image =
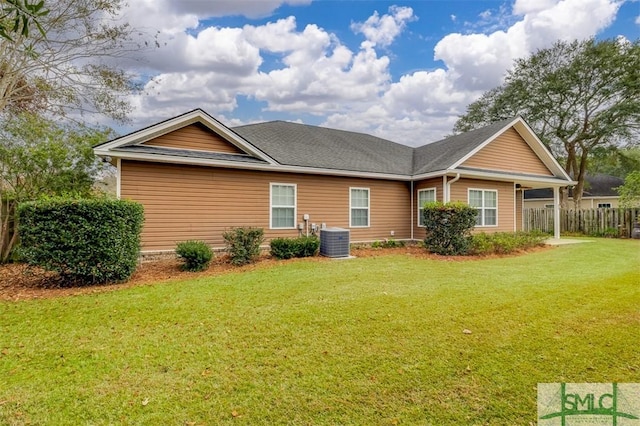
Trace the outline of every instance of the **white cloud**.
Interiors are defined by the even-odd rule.
[[[261,25],[246,25],[242,28],[202,27],[202,20],[206,17],[234,14],[256,16],[268,13],[284,3],[280,0],[207,2],[201,1],[140,0],[132,3],[130,19],[138,19],[160,29],[159,40],[163,46],[148,55],[146,72],[157,77],[146,86],[146,94],[132,98],[137,111],[132,116],[137,127],[167,118],[200,106],[229,124],[241,124],[244,120],[236,119],[239,96],[260,102],[266,111],[287,112],[292,116],[312,113],[324,118],[323,125],[370,133],[409,145],[419,145],[441,138],[450,132],[457,118],[482,92],[498,85],[515,59],[550,45],[558,39],[569,40],[593,36],[611,24],[620,6],[619,0],[515,0],[512,9],[505,7],[487,11],[468,34],[455,33],[444,36],[434,47],[434,58],[443,62],[443,68],[415,71],[392,80],[390,56],[380,54],[379,49],[389,50],[416,17],[409,7],[392,7],[384,16],[375,12],[363,22],[351,24],[351,29],[365,38],[358,48],[349,48],[336,35],[315,24],[299,28],[293,15]]]
[[[380,17],[377,11],[363,23],[352,23],[351,28],[356,33],[362,33],[373,46],[377,46],[386,47],[392,44],[395,39],[405,28],[407,23],[417,19],[413,14],[413,9],[409,7],[390,6],[389,13]]]
[[[525,15],[529,13],[534,13],[553,8],[556,4],[558,0],[515,0],[513,7],[513,13],[516,15]]]
[[[435,58],[444,61],[452,74],[456,76],[457,87],[472,90],[487,90],[498,85],[501,81],[505,70],[509,69],[515,59],[526,55],[538,49],[550,46],[557,40],[568,40],[588,38],[608,26],[612,21],[619,7],[618,3],[607,0],[564,0],[555,4],[551,8],[529,12],[519,21],[505,31],[501,30],[488,34],[462,34],[456,33],[445,36],[435,47]],[[524,10],[525,5],[521,2],[520,10]]]

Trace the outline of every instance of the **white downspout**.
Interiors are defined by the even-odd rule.
[[[560,196],[559,187],[553,187],[554,201],[554,239],[560,239]]]
[[[447,178],[446,173],[443,177],[443,191],[442,189],[443,195],[442,202],[445,203],[448,197],[447,192]]]
[[[451,184],[455,183],[456,182],[461,178],[460,173],[457,173],[455,178],[450,181],[446,182],[446,192],[445,196],[446,196],[445,202],[447,203],[450,202],[451,194]],[[445,177],[446,179],[446,174]]]
[[[514,217],[513,223],[514,223],[513,227],[513,231],[516,232],[517,230],[517,220],[516,222],[517,214],[517,204],[518,200],[517,197],[517,185],[514,181],[513,188],[513,207],[514,205],[513,212],[513,219]]]
[[[121,158],[117,158],[116,161],[116,195],[117,199],[120,199],[121,197]]]
[[[410,211],[411,211],[410,218],[411,223],[410,232],[411,239],[413,242],[414,238],[414,220],[413,216],[414,208],[414,181],[412,180],[410,184],[411,195],[410,196],[410,204],[411,202]]]

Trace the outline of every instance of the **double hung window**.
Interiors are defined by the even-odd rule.
[[[270,189],[270,194],[271,214],[270,223],[272,229],[286,229],[295,228],[296,212],[296,185],[292,184],[288,184],[272,183]]]
[[[489,190],[469,189],[468,196],[469,199],[468,204],[477,209],[478,213],[476,220],[476,226],[482,227],[493,226],[497,226],[497,191],[493,190]]]

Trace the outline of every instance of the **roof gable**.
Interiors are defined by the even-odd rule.
[[[504,131],[489,143],[485,145],[462,163],[461,167],[479,168],[479,169],[526,173],[547,176],[552,176],[553,174],[515,129],[512,126]]]
[[[93,147],[97,155],[110,155],[116,153],[113,151],[124,151],[131,150],[131,147],[145,145],[151,148],[155,145],[158,149],[166,151],[175,148],[183,150],[186,148],[193,151],[193,147],[176,146],[176,135],[180,136],[180,130],[188,128],[195,123],[202,129],[209,130],[214,136],[215,140],[209,140],[213,146],[211,152],[218,152],[231,153],[235,146],[236,154],[247,155],[271,164],[277,163],[271,157],[199,108],[186,113],[147,127],[129,134]],[[226,151],[216,151],[219,149],[226,149]],[[154,140],[160,143],[154,144]]]
[[[453,167],[458,167],[505,132],[508,128],[513,128],[529,146],[542,163],[547,167],[553,176],[561,177],[563,180],[571,181],[569,176],[525,121],[520,117],[516,117],[515,119],[498,122],[484,128],[485,129],[503,123],[507,124],[503,128],[499,130],[492,136],[477,146],[470,152],[456,163]]]
[[[449,169],[453,167],[480,146],[493,137],[502,129],[514,120],[512,119],[497,122],[485,127],[456,135],[416,148],[414,154],[414,167],[413,174],[418,175],[443,170]]]
[[[229,142],[219,135],[200,123],[194,123],[141,143],[143,146],[152,146],[168,148],[224,153],[235,154],[248,154],[237,146]]]

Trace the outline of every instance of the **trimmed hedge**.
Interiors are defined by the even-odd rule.
[[[213,257],[213,250],[203,241],[190,240],[178,243],[175,250],[177,257],[183,261],[181,268],[182,270],[194,272],[202,271],[208,268]]]
[[[473,235],[471,243],[470,252],[477,255],[502,254],[508,254],[544,245],[544,242],[549,236],[543,233],[534,231],[535,232],[499,232],[490,234],[482,233]]]
[[[262,228],[246,227],[233,228],[222,235],[225,241],[227,250],[229,254],[231,263],[236,266],[248,264],[254,262],[260,256],[260,246],[264,240],[264,232]]]
[[[303,236],[305,237],[291,238],[276,238],[271,241],[270,245],[271,251],[271,255],[278,259],[289,259],[297,256],[298,258],[315,256],[319,252],[320,240],[314,236]]]
[[[452,203],[431,202],[424,205],[423,214],[424,223],[426,231],[426,236],[424,242],[426,247],[430,252],[443,255],[463,255],[468,253],[471,242],[471,230],[475,225],[478,210],[463,203],[456,202]]]
[[[136,269],[140,248],[140,235],[144,218],[143,205],[131,201],[102,198],[95,199],[54,199],[21,204],[18,209],[18,221],[22,258],[29,264],[59,273],[65,284],[74,284],[79,285],[127,281]]]

